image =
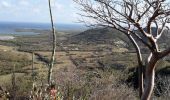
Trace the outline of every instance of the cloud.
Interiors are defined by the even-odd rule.
[[[29,0],[21,0],[19,3],[19,5],[24,6],[29,6],[31,4],[27,1]]]
[[[6,7],[4,8],[9,8],[13,6],[8,2],[6,1],[1,1],[1,6]]]
[[[60,3],[55,0],[52,0],[51,3],[52,8],[58,10],[59,11],[64,9],[64,5]]]
[[[65,7],[63,5],[57,3],[56,2],[55,7],[57,10],[61,10]]]
[[[41,11],[42,10],[38,8],[34,8],[32,9],[34,13],[40,13]]]
[[[45,22],[49,22],[49,15],[48,0],[0,0],[0,8],[1,10],[0,15],[4,15],[2,16],[0,16],[0,20],[19,21],[26,21]],[[54,18],[55,21],[56,19],[56,22],[64,23],[75,22],[75,19],[77,19],[78,15],[75,14],[77,10],[75,7],[75,3],[71,0],[51,0],[52,9]]]

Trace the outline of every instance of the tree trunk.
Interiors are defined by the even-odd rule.
[[[143,68],[144,66],[142,60],[142,55],[140,49],[138,45],[134,39],[130,34],[127,34],[128,37],[132,43],[135,49],[137,54],[138,64],[138,80],[139,94],[140,99],[144,91],[144,87],[143,82],[144,81],[143,78]]]
[[[140,57],[138,53],[137,52],[138,60],[138,81],[139,93],[140,99],[144,91],[144,82],[143,84],[144,80],[143,69],[144,67],[142,63],[142,60],[138,58],[140,58]]]
[[[52,77],[52,73],[55,59],[56,43],[56,37],[54,25],[53,17],[51,7],[51,0],[48,0],[49,4],[49,9],[51,21],[51,24],[53,36],[53,48],[51,58],[51,60],[48,73],[48,84],[50,84]]]
[[[144,93],[142,96],[142,99],[140,100],[150,100],[153,90],[154,86],[155,70],[153,70],[149,73],[147,73],[148,75],[146,77],[145,84],[146,82]]]
[[[150,100],[153,90],[154,86],[155,72],[155,66],[158,60],[157,55],[153,55],[152,52],[150,56],[148,59],[148,64],[146,68],[146,71],[145,76],[146,74],[145,79],[145,83],[144,92],[142,96],[141,100]]]

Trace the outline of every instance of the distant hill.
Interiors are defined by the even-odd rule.
[[[122,33],[114,29],[108,28],[93,28],[95,29],[90,29],[78,34],[72,36],[68,38],[67,42],[77,44],[104,44],[106,43],[111,44],[115,44],[115,42],[120,41],[122,41],[126,43],[127,44],[132,44],[128,41],[130,40]],[[165,32],[159,40],[158,42],[162,45],[169,45],[170,41],[170,31],[165,30]],[[154,31],[156,30],[153,26],[152,30]]]
[[[92,44],[90,43],[95,44],[104,44],[108,43],[109,44],[113,44],[118,41],[122,41],[126,43],[129,41],[127,37],[128,36],[126,36],[122,33],[114,29],[106,28],[97,28],[93,29],[90,29],[88,30],[73,36],[69,38],[68,38],[67,42],[71,43],[80,44],[80,43],[85,44],[90,44],[88,43]]]

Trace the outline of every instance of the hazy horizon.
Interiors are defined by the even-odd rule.
[[[15,30],[19,30],[29,29],[44,30],[51,30],[51,25],[50,23],[46,23],[30,22],[0,22],[0,34],[5,34],[12,35],[10,34],[28,35],[28,34],[31,35],[36,34],[33,32],[27,32],[29,31],[23,32],[25,31],[19,32]],[[71,23],[73,24],[59,23],[55,23],[55,27],[57,31],[61,31],[65,32],[66,30],[66,32],[73,31],[83,31],[88,28],[86,27],[82,24],[75,24]]]

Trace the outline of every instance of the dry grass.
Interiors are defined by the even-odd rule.
[[[0,86],[3,86],[7,84],[11,84],[11,80],[12,74],[8,74],[6,75],[1,75],[0,78]],[[15,73],[16,78],[18,78],[24,76],[24,73]]]
[[[53,78],[56,82],[57,86],[61,87],[61,92],[63,96],[72,98],[74,95],[76,99],[106,100],[137,100],[137,95],[133,88],[125,84],[125,80],[128,76],[128,72],[125,72],[126,69],[133,68],[137,65],[136,59],[136,55],[132,53],[121,53],[125,50],[119,50],[115,51],[110,54],[107,52],[82,51],[69,51],[69,56],[67,52],[57,51],[56,54],[56,61],[54,69]],[[7,84],[5,85],[10,85],[11,81],[11,70],[7,69],[1,66],[7,66],[11,69],[14,63],[6,63],[10,61],[20,63],[27,62],[31,62],[20,67],[19,67],[21,72],[23,71],[26,73],[17,73],[17,81],[20,87],[23,88],[18,89],[18,93],[22,93],[24,90],[28,93],[31,89],[31,77],[32,71],[31,60],[32,58],[30,53],[20,52],[16,51],[15,48],[11,47],[2,46],[0,50],[0,57],[4,61],[0,61],[0,67],[10,72],[0,76],[0,85]],[[48,70],[48,66],[44,62],[40,61],[35,55],[34,69],[35,77],[37,83],[46,82]],[[50,59],[51,52],[43,52],[37,51],[37,53],[45,58]],[[104,70],[99,68],[98,60],[100,60],[105,66],[109,66],[108,69],[104,67]],[[74,65],[70,58],[70,56],[78,63],[78,67]],[[119,70],[118,65],[124,65],[127,68]],[[170,65],[167,63],[163,65]],[[162,62],[161,65],[165,62]],[[121,81],[124,80],[124,82]]]
[[[12,47],[0,45],[0,51],[10,51],[14,49],[14,47]]]
[[[117,52],[121,53],[122,52],[127,52],[129,50],[125,48],[115,48],[111,50],[113,51],[111,52]]]
[[[90,100],[136,100],[140,99],[134,96],[136,95],[134,90],[130,88],[125,85],[122,85],[118,86],[108,87],[102,90],[99,90],[95,92],[91,95]]]

